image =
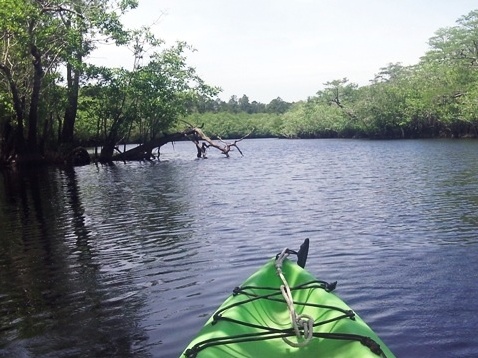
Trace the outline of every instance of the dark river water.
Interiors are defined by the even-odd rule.
[[[181,143],[163,149],[162,162],[118,164],[114,166],[88,166],[67,170],[51,168],[5,173],[0,175],[0,357],[177,357],[215,308],[247,277],[284,247],[298,248],[306,237],[312,241],[306,268],[320,279],[339,282],[336,291],[378,334],[398,357],[478,357],[478,141],[246,140],[240,143],[244,158],[235,152],[228,160],[211,151],[208,160],[196,160],[193,144]]]

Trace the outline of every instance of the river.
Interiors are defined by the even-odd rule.
[[[477,323],[478,308],[478,141],[455,140],[370,141],[366,140],[247,140],[240,143],[244,158],[236,150],[228,160],[210,149],[209,160],[197,160],[192,143],[178,143],[163,148],[160,163],[118,163],[113,166],[86,166],[68,170],[49,168],[0,173],[0,357],[177,357],[215,308],[247,277],[284,247],[297,249],[306,237],[311,243],[307,269],[320,279],[339,282],[336,291],[378,334],[398,357],[470,357],[478,355]]]

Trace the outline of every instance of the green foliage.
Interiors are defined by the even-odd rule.
[[[282,134],[289,137],[306,137],[341,136],[350,137],[365,136],[375,138],[409,138],[447,136],[459,137],[477,134],[477,123],[478,49],[476,43],[478,36],[478,11],[473,11],[457,20],[457,26],[451,28],[439,29],[430,41],[430,49],[416,66],[405,67],[399,64],[391,64],[381,69],[370,85],[361,87],[348,83],[347,79],[343,79],[327,82],[324,89],[318,92],[316,97],[311,98],[305,103],[300,103],[285,114],[283,119]]]
[[[15,117],[9,119],[11,124],[16,130],[17,152],[24,152],[22,143],[28,139],[27,151],[35,153],[37,149],[37,140],[41,143],[52,142],[59,139],[58,133],[62,124],[69,123],[72,132],[76,113],[76,105],[80,76],[85,66],[82,59],[94,49],[98,41],[110,38],[123,43],[128,34],[122,28],[119,17],[126,9],[137,7],[137,0],[91,0],[67,0],[43,1],[18,0],[16,1],[3,1],[0,7],[0,35],[2,39],[0,46],[0,91],[2,97],[10,100],[10,108],[14,109]],[[66,67],[67,73],[66,84],[69,91],[63,91],[56,89],[62,81],[59,70]],[[61,121],[59,113],[66,110],[65,121]],[[0,127],[0,137],[5,136]]]
[[[186,44],[181,42],[172,47],[157,51],[152,54],[148,63],[144,66],[137,65],[133,71],[122,69],[96,68],[90,68],[90,75],[95,81],[83,89],[81,99],[77,129],[81,128],[82,135],[88,135],[98,140],[113,143],[119,140],[149,141],[156,138],[173,126],[180,116],[186,115],[188,110],[188,104],[195,101],[198,97],[209,97],[217,94],[217,89],[206,84],[197,75],[194,69],[187,65],[184,52],[192,49]],[[142,52],[138,49],[137,56],[142,56]],[[98,135],[94,134],[96,129]]]
[[[261,137],[274,137],[279,135],[279,130],[282,123],[282,116],[276,114],[260,113],[249,114],[245,112],[233,113],[228,112],[212,113],[199,113],[195,112],[183,118],[185,122],[198,126],[202,126],[203,130],[213,136],[218,136],[224,139],[229,138],[241,138],[250,133],[250,137],[260,138]],[[179,127],[184,124],[178,123]]]
[[[277,97],[267,104],[251,100],[247,95],[232,96],[227,102],[215,97],[220,89],[206,84],[187,63],[187,54],[195,50],[183,41],[166,49],[162,40],[156,38],[148,28],[126,31],[121,22],[121,15],[138,5],[138,0],[68,0],[42,1],[3,1],[0,11],[0,139],[5,143],[3,128],[10,126],[26,140],[37,139],[54,147],[58,142],[63,128],[65,133],[74,129],[75,140],[112,144],[119,140],[144,141],[156,138],[165,132],[184,128],[180,119],[203,127],[206,133],[224,138],[239,138],[251,132],[254,137],[278,136],[311,138],[324,137],[414,138],[444,136],[478,136],[478,9],[459,18],[453,27],[438,29],[429,42],[430,47],[416,66],[404,66],[396,62],[381,68],[369,85],[360,87],[344,78],[327,82],[314,96],[297,103],[288,103]],[[91,67],[85,60],[100,41],[126,45],[133,50],[133,70]],[[60,68],[66,68],[66,79],[60,75]],[[67,140],[72,137],[62,133]]]
[[[278,98],[272,100],[266,107],[266,111],[269,113],[283,114],[289,110],[291,106],[291,104],[286,102],[279,97],[276,97]]]
[[[295,105],[291,110],[284,114],[280,131],[280,135],[284,137],[316,138],[333,137],[340,137],[347,133],[353,125],[349,122],[347,117],[341,109],[335,106],[328,105],[314,99],[310,99],[306,102],[301,102]]]
[[[279,97],[266,104],[255,101],[250,102],[249,98],[246,94],[239,98],[234,94],[227,102],[224,101],[219,98],[213,99],[200,97],[195,104],[194,109],[201,113],[210,112],[223,112],[238,113],[243,112],[251,114],[258,113],[267,113],[284,114],[293,104],[285,101],[284,101]]]

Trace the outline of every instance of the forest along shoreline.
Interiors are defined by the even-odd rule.
[[[154,150],[171,141],[190,140],[195,144],[198,157],[205,158],[207,148],[215,148],[227,156],[231,147],[237,147],[237,141],[225,142],[233,138],[359,138],[382,139],[443,138],[478,138],[478,52],[475,45],[478,32],[478,9],[458,18],[455,26],[438,29],[428,42],[429,48],[417,64],[408,66],[392,62],[379,69],[368,85],[360,86],[344,78],[317,84],[318,91],[302,101],[290,103],[278,97],[267,104],[251,101],[247,95],[233,96],[226,102],[217,97],[222,90],[217,86],[207,84],[187,62],[187,56],[195,49],[184,41],[168,47],[147,28],[128,30],[123,26],[122,15],[138,6],[135,1],[126,1],[120,12],[112,7],[109,0],[103,0],[93,4],[65,1],[61,6],[37,1],[25,5],[24,0],[6,3],[0,10],[0,32],[3,39],[0,46],[0,168],[35,163],[78,165],[90,163],[91,159],[84,146],[102,147],[100,153],[95,153],[94,160],[101,163],[110,163],[116,160],[157,160]],[[89,62],[89,56],[98,45],[106,40],[117,45],[133,48],[131,69],[97,66]],[[140,143],[139,147],[126,153],[119,152],[119,143]]]

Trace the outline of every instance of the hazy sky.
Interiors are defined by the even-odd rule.
[[[363,85],[367,84],[381,68],[391,63],[400,62],[404,65],[416,64],[428,48],[427,41],[439,28],[453,26],[458,18],[478,8],[477,0],[204,0],[139,0],[140,6],[126,15],[123,22],[129,27],[155,24],[153,28],[156,35],[171,44],[178,40],[186,41],[198,51],[188,55],[188,62],[208,84],[221,87],[224,91],[218,96],[227,101],[233,95],[240,97],[245,93],[251,100],[267,103],[278,96],[287,101],[305,100],[322,88],[325,82],[346,77],[351,81]],[[119,51],[109,46],[94,54],[94,61],[99,64],[132,68],[133,57],[125,50]]]

